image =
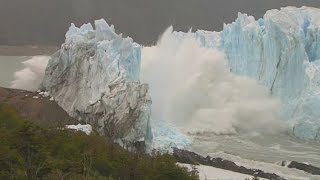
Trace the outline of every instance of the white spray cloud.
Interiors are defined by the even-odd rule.
[[[28,90],[33,91],[38,89],[44,77],[46,67],[50,56],[35,56],[30,59],[26,61],[23,62],[24,67],[25,66],[22,70],[15,72],[14,76],[14,80],[11,83],[11,88]]]
[[[232,74],[226,64],[224,53],[213,49],[202,48],[198,43],[191,35],[187,35],[187,38],[180,40],[176,39],[172,32],[172,26],[165,31],[157,45],[152,47],[146,47],[142,49],[142,71],[141,80],[150,84],[151,93],[153,101],[153,107],[152,118],[155,120],[164,120],[190,133],[202,133],[231,134],[239,132],[249,132],[254,131],[272,133],[282,129],[282,125],[280,119],[280,103],[270,95],[267,89],[262,86],[257,84],[254,80]]]

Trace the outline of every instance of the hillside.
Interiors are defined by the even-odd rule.
[[[38,126],[22,117],[15,109],[0,102],[0,179],[26,179],[30,180],[39,179],[65,179],[70,180],[74,179],[97,180],[111,180],[115,179],[132,180],[160,180],[164,179],[171,180],[193,180],[197,179],[196,174],[178,166],[173,156],[167,154],[165,155],[155,154],[152,156],[137,152],[129,152],[126,150],[102,137],[92,135],[88,136],[83,133],[76,133],[55,128],[49,128],[45,126]]]
[[[15,108],[19,114],[38,125],[50,127],[62,127],[65,125],[74,124],[78,124],[79,122],[71,117],[59,106],[53,101],[50,101],[48,97],[43,97],[35,92],[31,92],[22,90],[8,89],[0,87],[0,104],[9,106]]]

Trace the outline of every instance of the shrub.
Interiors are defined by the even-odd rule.
[[[13,109],[7,106],[0,105],[0,179],[78,179],[84,179],[88,180],[92,179],[101,179],[111,180],[115,179],[132,180],[171,180],[193,180],[198,178],[197,175],[184,168],[177,166],[174,157],[168,154],[155,154],[152,156],[142,153],[134,153],[127,151],[103,137],[92,135],[88,136],[83,133],[66,131],[53,128],[40,127],[32,123],[21,116]]]

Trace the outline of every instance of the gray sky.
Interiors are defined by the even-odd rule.
[[[72,21],[79,25],[86,22],[91,22],[95,19],[105,18],[109,24],[114,24],[117,30],[125,35],[131,36],[136,42],[144,44],[155,43],[159,36],[168,26],[172,24],[176,30],[187,30],[192,27],[195,29],[216,30],[217,31],[221,30],[223,23],[229,23],[235,20],[238,12],[247,13],[259,18],[269,9],[278,8],[289,5],[299,7],[305,5],[307,6],[320,7],[320,1],[314,0],[0,0],[0,45],[45,44],[57,45],[64,41],[64,35]]]

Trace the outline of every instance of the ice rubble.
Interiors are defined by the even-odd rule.
[[[122,35],[116,34],[113,26],[109,26],[104,20],[97,20],[95,23],[95,31],[91,24],[85,24],[78,29],[73,23],[66,34],[66,39],[60,50],[53,55],[47,66],[44,79],[41,85],[41,90],[48,92],[61,107],[68,112],[71,116],[91,125],[96,128],[99,134],[103,135],[116,139],[131,141],[147,140],[152,138],[149,125],[151,100],[148,93],[148,85],[139,82],[141,48],[139,44],[134,43],[131,38],[122,38]]]
[[[92,131],[92,126],[88,124],[84,125],[80,124],[76,125],[66,125],[65,127],[68,129],[76,130],[77,131],[81,131],[87,134],[88,135],[90,135]]]
[[[280,97],[282,101],[283,107],[282,111],[288,120],[292,125],[294,135],[307,139],[312,139],[320,141],[320,54],[320,9],[305,7],[298,8],[292,7],[278,9],[267,11],[263,18],[256,20],[254,17],[239,13],[235,22],[225,25],[222,31],[218,33],[214,32],[197,31],[194,36],[201,43],[203,47],[212,48],[217,48],[224,51],[228,59],[228,63],[231,71],[239,75],[245,75],[254,78],[267,87],[273,95]],[[183,38],[183,33],[177,32],[177,38]],[[212,42],[207,40],[212,38]]]

